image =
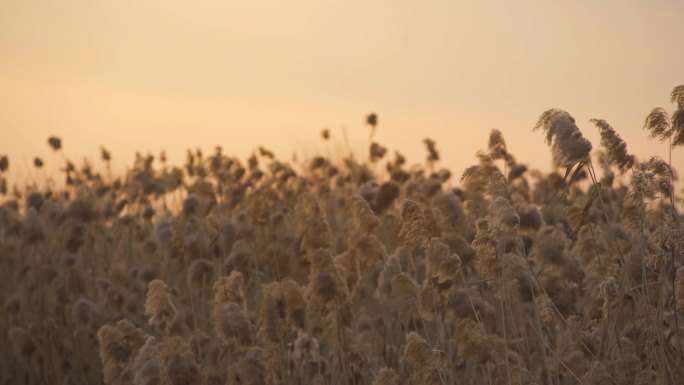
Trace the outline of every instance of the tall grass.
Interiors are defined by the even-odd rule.
[[[593,119],[601,134],[601,150],[591,158],[592,147],[568,112],[554,108],[542,114],[537,125],[551,147],[555,169],[546,173],[520,165],[508,150],[502,133],[496,129],[457,185],[450,171],[441,167],[437,143],[426,138],[426,163],[409,167],[399,153],[391,160],[386,149],[371,140],[379,122],[375,113],[366,118],[371,130],[368,162],[317,156],[293,167],[262,148],[246,162],[224,155],[220,148],[209,156],[191,150],[182,168],[140,155],[129,173],[114,176],[109,166],[112,155],[102,148],[103,174],[88,162],[78,166],[65,160],[65,188],[6,188],[0,211],[0,292],[5,304],[0,323],[0,384],[344,384],[371,385],[421,384],[684,384],[684,235],[674,187],[675,174],[668,162],[655,157],[640,162],[606,120]],[[679,108],[670,116],[655,109],[645,122],[653,137],[681,145],[682,87],[676,87],[672,98]],[[48,140],[54,151],[62,151],[59,137]],[[7,158],[1,158],[0,172],[11,166]]]

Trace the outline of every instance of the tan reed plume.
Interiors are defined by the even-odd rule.
[[[588,159],[592,146],[590,142],[584,137],[575,123],[575,119],[566,111],[559,109],[550,109],[541,114],[533,130],[542,130],[546,135],[545,140],[552,148],[553,165],[560,167],[569,167]]]
[[[155,279],[148,284],[148,290],[145,305],[145,314],[148,318],[149,324],[158,328],[163,332],[168,334],[178,314],[177,310],[168,291],[167,285],[159,279]]]

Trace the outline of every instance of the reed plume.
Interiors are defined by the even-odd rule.
[[[337,302],[338,305],[346,303],[349,298],[349,293],[348,288],[343,278],[343,273],[341,268],[335,264],[333,259],[328,250],[320,249],[313,254],[309,276],[309,283],[305,291],[304,295],[310,304],[316,304],[326,309],[333,308]]]
[[[173,336],[164,339],[159,345],[158,350],[159,358],[162,364],[162,383],[166,383],[172,385],[206,385],[206,374],[188,345],[184,340],[179,337]]]
[[[100,347],[100,354],[101,360],[106,369],[111,372],[113,370],[116,372],[122,370],[130,364],[135,357],[138,351],[145,343],[148,336],[129,321],[124,319],[117,322],[115,326],[105,325],[100,328],[97,334]]]
[[[349,237],[352,244],[364,236],[376,233],[380,225],[377,218],[371,209],[369,204],[366,200],[359,196],[353,196],[348,200],[348,205],[350,212],[349,220],[347,224],[347,228],[349,232]]]
[[[159,279],[155,279],[148,284],[147,298],[145,304],[145,314],[148,318],[149,324],[168,334],[178,314],[176,307],[173,303],[171,296],[168,291],[167,285]]]
[[[684,84],[674,88],[671,93],[671,102],[675,103],[677,107],[671,118],[664,108],[654,108],[646,117],[643,128],[648,131],[651,137],[662,142],[669,139],[672,147],[684,145]]]
[[[284,340],[285,330],[285,320],[286,313],[285,309],[286,305],[278,282],[273,282],[262,286],[261,290],[262,294],[261,304],[259,312],[259,320],[260,326],[257,332],[257,337],[263,346],[278,346]]]
[[[601,138],[601,145],[605,150],[606,161],[608,165],[616,166],[621,172],[625,172],[628,168],[632,168],[635,162],[635,157],[627,153],[627,145],[612,127],[612,126],[602,119],[591,119],[590,121],[598,127]]]
[[[281,290],[284,299],[285,311],[285,318],[289,325],[294,329],[300,331],[305,328],[305,320],[306,304],[302,287],[297,282],[290,278],[286,278],[279,283],[279,290]]]
[[[477,196],[485,192],[492,200],[499,196],[509,198],[508,185],[506,178],[499,169],[490,164],[484,164],[471,166],[465,170],[461,178],[461,182],[463,182],[466,189],[473,191],[473,195]]]
[[[428,164],[431,164],[439,160],[440,158],[438,150],[436,148],[436,143],[431,139],[427,138],[422,141],[426,145],[426,149],[428,153],[427,160]]]
[[[540,264],[560,264],[564,263],[566,259],[565,250],[567,238],[563,232],[557,227],[547,226],[539,230],[537,237],[537,241],[534,246],[532,252]]]
[[[231,384],[258,385],[267,384],[268,367],[264,359],[264,350],[260,347],[251,347],[238,363],[237,371],[229,383]]]
[[[252,329],[250,321],[247,315],[241,305],[235,302],[227,302],[223,303],[215,302],[212,305],[211,319],[215,335],[219,337],[224,344],[233,345],[237,347],[247,347],[252,341]]]
[[[384,157],[387,152],[387,149],[379,144],[375,142],[372,142],[369,151],[369,157],[371,162],[376,162],[380,160]]]
[[[420,335],[415,332],[410,332],[406,337],[406,343],[404,355],[404,360],[412,367],[414,372],[413,376],[416,384],[425,385],[444,384],[439,371],[441,364],[436,358],[434,353],[425,340]]]
[[[246,310],[246,302],[243,290],[243,274],[238,271],[232,271],[230,275],[219,278],[213,285],[214,295],[213,302],[222,304],[224,303],[233,302],[239,305],[241,309]]]
[[[654,108],[647,116],[644,123],[644,129],[646,129],[651,137],[662,142],[668,139],[672,136],[672,130],[668,113],[662,108]]]
[[[399,233],[399,237],[405,240],[410,245],[426,245],[428,238],[428,234],[425,228],[425,217],[421,208],[417,203],[409,199],[405,199],[401,204],[400,210],[401,212],[401,228]]]
[[[330,246],[331,240],[329,226],[323,215],[319,202],[313,194],[307,192],[302,194],[297,200],[295,207],[295,217],[299,233],[302,238],[301,243],[301,249],[312,252],[319,248],[326,248]]]
[[[426,250],[426,256],[427,276],[435,279],[438,284],[443,284],[456,279],[461,266],[461,261],[459,256],[451,253],[447,245],[443,242],[436,238],[432,238],[429,243]]]
[[[48,138],[48,143],[51,148],[55,151],[57,151],[61,149],[62,147],[62,140],[59,138],[55,136],[52,136]]]
[[[592,147],[591,143],[583,136],[575,123],[575,119],[571,115],[565,111],[560,109],[551,109],[544,112],[539,118],[533,130],[540,130],[544,132],[547,144],[551,145],[553,162],[555,166],[562,167],[569,167],[587,160]]]
[[[162,384],[162,364],[159,358],[159,352],[158,343],[155,337],[149,336],[146,342],[139,350],[135,358],[132,366],[133,376],[133,385],[143,385]]]

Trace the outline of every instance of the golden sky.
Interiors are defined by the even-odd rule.
[[[475,151],[486,146],[488,130],[498,127],[504,134],[510,150],[520,161],[546,170],[550,168],[550,155],[541,133],[530,131],[540,113],[554,106],[570,111],[585,134],[598,147],[598,132],[588,121],[594,117],[608,120],[628,143],[628,149],[643,158],[651,154],[667,155],[667,146],[649,140],[641,127],[650,108],[661,106],[673,111],[668,96],[673,87],[684,83],[684,52],[682,48],[684,1],[597,0],[447,1],[331,1],[87,0],[0,0],[0,154],[10,154],[11,167],[30,173],[33,156],[40,155],[51,161],[46,140],[50,134],[63,137],[66,156],[75,160],[98,156],[100,144],[111,149],[118,164],[129,165],[136,150],[157,153],[164,148],[174,162],[182,161],[186,147],[201,147],[208,153],[218,144],[227,152],[245,157],[260,144],[283,156],[323,152],[320,129],[329,127],[334,140],[341,144],[344,126],[354,147],[365,148],[369,135],[363,119],[370,110],[379,113],[378,142],[407,154],[412,162],[424,158],[422,138],[435,139],[445,166],[458,173],[475,161]],[[674,150],[674,164],[684,165],[684,148]]]

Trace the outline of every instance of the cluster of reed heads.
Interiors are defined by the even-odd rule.
[[[426,139],[427,163],[409,167],[401,154],[391,157],[383,146],[372,142],[368,159],[315,157],[295,166],[277,159],[262,147],[246,162],[224,155],[219,147],[209,156],[190,150],[184,167],[169,166],[164,158],[138,155],[131,170],[120,176],[103,175],[90,163],[65,163],[66,187],[4,187],[0,216],[0,291],[5,307],[0,322],[0,384],[179,384],[415,385],[440,384],[684,384],[684,232],[670,163],[656,157],[639,162],[606,120],[591,120],[601,133],[600,150],[594,151],[570,114],[554,108],[543,113],[536,126],[551,147],[555,169],[549,173],[527,170],[508,150],[501,131],[492,130],[486,149],[477,153],[477,164],[465,169],[459,184],[452,183],[451,171],[440,167],[436,142]],[[677,108],[671,118],[664,109],[655,109],[645,121],[648,132],[673,147],[684,144],[684,85],[671,93]],[[366,120],[374,132],[379,120],[374,113]],[[54,151],[64,151],[58,138],[49,139]],[[0,173],[8,170],[9,160],[0,158]],[[103,148],[102,159],[108,167],[112,155]]]

